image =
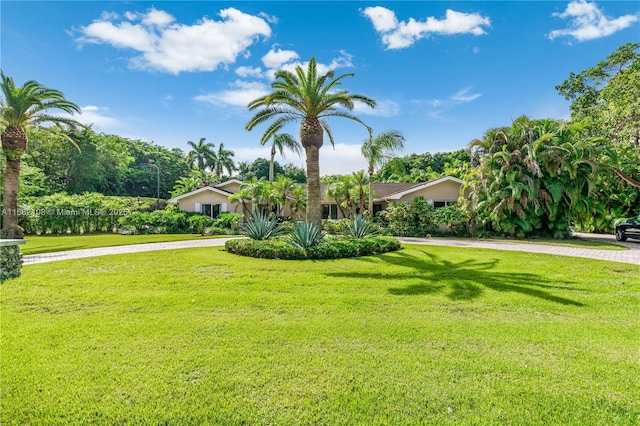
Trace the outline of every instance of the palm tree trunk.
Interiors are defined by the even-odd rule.
[[[16,156],[13,159],[6,155],[6,166],[4,174],[3,191],[3,209],[2,213],[3,221],[3,226],[0,234],[0,238],[17,239],[23,239],[24,235],[23,231],[18,224],[18,189],[21,161],[20,156]]]
[[[631,185],[635,187],[640,188],[640,181],[637,181],[627,175],[618,168],[613,167],[613,169],[618,176],[624,180],[626,182]]]
[[[321,198],[320,183],[319,160],[319,148],[313,145],[308,145],[305,147],[306,157],[307,191],[307,210],[306,214],[308,223],[313,223],[319,226],[322,226],[322,217]]]
[[[274,181],[274,160],[276,152],[275,145],[273,145],[271,151],[270,163],[269,170],[269,183],[273,183]]]

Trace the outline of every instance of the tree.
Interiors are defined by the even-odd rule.
[[[361,152],[368,164],[368,171],[370,179],[369,186],[369,206],[368,210],[371,216],[373,210],[373,197],[371,189],[371,179],[373,175],[375,167],[381,167],[394,157],[394,152],[404,148],[405,139],[401,132],[394,130],[379,133],[376,137],[371,137],[362,144]]]
[[[624,181],[640,189],[640,178],[635,178],[630,175],[636,164],[640,162],[640,43],[628,43],[621,46],[604,60],[593,67],[576,74],[570,73],[569,78],[556,88],[562,96],[571,101],[572,120],[578,121],[587,118],[592,122],[591,131],[593,135],[606,138],[612,141],[615,147],[624,149],[625,144],[635,146],[636,154],[633,164],[614,164],[613,169]]]
[[[352,173],[351,179],[357,191],[357,200],[359,207],[358,214],[364,214],[365,208],[365,202],[366,194],[370,194],[371,190],[370,183],[370,178],[366,174],[364,170],[360,170]]]
[[[326,118],[334,116],[348,118],[365,126],[371,134],[371,129],[360,119],[349,112],[353,110],[355,100],[374,108],[376,104],[375,100],[360,94],[351,94],[346,90],[339,90],[344,78],[353,76],[353,74],[346,74],[336,77],[333,70],[323,75],[318,75],[316,59],[312,56],[306,71],[300,66],[296,67],[295,73],[281,69],[275,73],[275,80],[271,85],[273,92],[252,101],[248,106],[250,111],[261,108],[249,121],[245,127],[250,131],[260,124],[273,120],[262,136],[261,143],[265,143],[272,138],[286,125],[293,122],[300,122],[300,143],[305,150],[306,160],[307,188],[307,221],[321,227],[322,219],[319,162],[319,150],[323,144],[323,138],[325,131],[334,147],[334,138]]]
[[[230,150],[225,149],[223,143],[220,143],[214,157],[215,165],[215,174],[220,181],[223,171],[226,170],[230,176],[231,176],[236,168],[233,160],[234,152]]]
[[[288,195],[294,192],[295,188],[300,185],[295,182],[286,176],[280,175],[276,181],[271,184],[274,191],[276,191],[279,195],[279,208],[278,214],[281,215],[285,208]]]
[[[28,81],[21,87],[16,87],[14,80],[0,71],[0,84],[3,96],[0,102],[0,125],[4,126],[1,136],[2,148],[6,161],[3,183],[3,226],[0,232],[0,237],[21,239],[25,236],[18,224],[18,190],[20,173],[21,157],[27,150],[28,139],[26,133],[26,127],[45,122],[74,127],[83,125],[73,119],[46,114],[50,110],[61,110],[70,114],[81,112],[79,106],[67,100],[61,91],[48,88],[33,80]]]
[[[215,144],[207,142],[205,137],[202,137],[197,144],[192,141],[188,141],[187,144],[193,148],[187,155],[187,161],[191,166],[195,166],[201,170],[205,170],[208,166],[211,170],[214,166],[214,161],[216,157],[215,150]]]
[[[531,120],[526,117],[520,117],[513,122],[511,127],[504,127],[486,132],[483,142],[473,141],[469,148],[477,152],[479,164],[468,176],[465,185],[470,191],[472,205],[480,223],[488,230],[519,237],[530,235],[550,236],[555,238],[566,237],[569,231],[569,225],[597,214],[597,204],[593,197],[595,185],[598,180],[598,161],[601,156],[609,154],[605,139],[588,137],[584,123],[565,123],[552,120]]]
[[[285,148],[291,150],[299,156],[301,155],[301,146],[295,139],[292,135],[288,134],[275,134],[272,139],[272,145],[270,155],[269,180],[270,184],[274,182],[274,164],[276,152],[279,152],[284,159],[284,152]],[[261,141],[261,144],[264,145],[267,141]]]

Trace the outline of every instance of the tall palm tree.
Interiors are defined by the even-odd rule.
[[[404,146],[405,139],[401,132],[394,130],[383,132],[374,137],[371,137],[362,144],[361,152],[368,164],[369,182],[369,208],[368,206],[369,215],[373,216],[373,197],[371,189],[371,182],[374,171],[376,167],[381,167],[389,161],[393,159],[395,155],[395,151],[402,150]]]
[[[348,118],[364,125],[371,135],[371,129],[360,119],[349,112],[353,110],[355,101],[359,101],[373,108],[376,104],[375,100],[360,94],[352,94],[347,90],[339,90],[343,79],[354,74],[345,74],[335,77],[335,71],[330,71],[323,75],[318,76],[316,58],[312,57],[306,71],[300,66],[296,67],[295,72],[280,70],[275,73],[275,80],[271,85],[273,92],[252,101],[248,106],[249,110],[261,108],[249,121],[245,127],[250,131],[260,124],[273,120],[261,138],[261,143],[265,143],[272,138],[286,125],[292,122],[300,122],[300,141],[306,155],[307,193],[307,221],[321,226],[322,220],[319,161],[319,150],[323,144],[324,131],[334,146],[334,138],[326,118],[334,116]],[[336,107],[345,108],[340,110]]]
[[[0,84],[2,95],[0,102],[0,126],[4,127],[1,136],[2,150],[6,158],[3,186],[3,226],[0,232],[0,237],[21,239],[25,236],[18,224],[18,185],[20,172],[21,156],[26,152],[28,142],[25,129],[29,126],[47,122],[75,127],[83,125],[75,120],[47,114],[47,110],[58,109],[70,114],[75,113],[81,113],[80,107],[74,103],[68,101],[60,91],[48,88],[33,80],[28,81],[21,87],[16,87],[14,80],[0,71]]]
[[[214,156],[215,160],[215,172],[218,179],[221,179],[222,174],[225,169],[231,177],[234,170],[236,170],[235,164],[233,160],[234,155],[235,155],[233,151],[224,148],[224,143],[220,143],[217,151]]]
[[[272,144],[270,156],[269,178],[269,182],[272,183],[274,182],[274,165],[276,152],[279,152],[284,159],[284,152],[285,148],[291,150],[299,156],[302,154],[301,146],[295,139],[292,135],[288,134],[275,134],[272,140]],[[261,141],[261,145],[265,145],[267,141]]]
[[[193,148],[187,155],[187,160],[192,166],[195,164],[199,170],[205,170],[207,167],[212,168],[212,161],[215,157],[215,143],[206,142],[206,138],[202,137],[197,144],[192,141],[188,141],[187,144]]]

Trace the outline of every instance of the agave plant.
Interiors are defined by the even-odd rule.
[[[305,250],[320,244],[324,237],[324,234],[321,228],[314,223],[297,222],[294,226],[292,232],[287,240],[288,243]]]
[[[374,234],[378,231],[375,225],[369,221],[365,219],[363,215],[357,215],[356,218],[351,221],[348,227],[348,235],[354,238],[364,238]]]
[[[253,240],[265,240],[282,234],[284,231],[282,224],[278,222],[275,215],[268,215],[263,212],[252,212],[248,220],[240,227],[242,234]]]

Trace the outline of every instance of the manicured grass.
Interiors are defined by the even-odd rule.
[[[427,424],[638,424],[640,420],[640,363],[640,269],[634,265],[526,253],[409,245],[402,251],[371,257],[325,261],[273,261],[235,256],[214,248],[132,254],[25,266],[22,277],[2,283],[0,298],[1,320],[0,424],[238,424],[406,425]]]
[[[628,250],[628,248],[617,244],[604,241],[587,240],[578,238],[574,238],[562,240],[548,239],[498,239],[494,238],[492,239],[480,239],[480,241],[503,242],[512,243],[535,244],[560,246],[571,247],[605,250]]]
[[[195,234],[162,234],[140,235],[102,234],[88,234],[82,235],[55,236],[53,235],[41,236],[25,236],[26,243],[20,246],[21,252],[26,255],[71,250],[116,246],[134,244],[162,242],[189,240],[211,238],[217,237],[205,237]]]

